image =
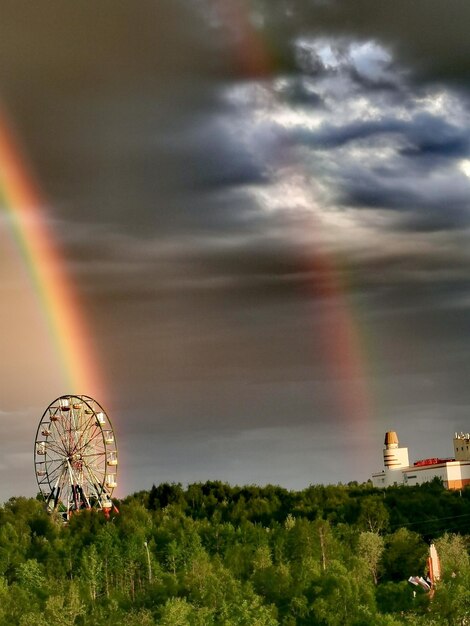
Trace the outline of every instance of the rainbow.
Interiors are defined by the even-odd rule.
[[[315,278],[310,285],[310,290],[326,304],[321,310],[319,328],[321,356],[325,363],[331,377],[336,383],[340,391],[337,400],[341,413],[358,430],[367,428],[374,412],[373,395],[368,386],[368,377],[365,365],[366,361],[363,351],[363,340],[349,303],[345,287],[341,280],[337,263],[325,253],[317,252],[311,255],[307,268]]]
[[[364,341],[350,304],[346,288],[341,279],[340,264],[319,245],[306,254],[305,271],[313,277],[307,288],[324,303],[316,329],[320,340],[321,358],[338,389],[337,403],[340,415],[358,433],[365,432],[371,421],[376,410],[366,366],[367,362],[364,353]],[[244,78],[272,76],[276,65],[276,57],[265,38],[253,25],[248,12],[249,8],[248,3],[231,0],[224,0],[217,4],[217,14],[220,22],[230,31],[235,31],[236,36],[232,38],[232,63]],[[312,214],[312,228],[318,233],[321,229],[321,225]]]
[[[0,207],[6,216],[7,227],[26,268],[41,308],[50,337],[56,353],[61,374],[67,392],[93,394],[102,391],[97,362],[93,355],[88,332],[80,305],[65,269],[64,258],[55,240],[53,232],[48,223],[43,201],[20,149],[18,140],[6,114],[0,110]]]

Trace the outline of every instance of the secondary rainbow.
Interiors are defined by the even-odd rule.
[[[65,270],[65,262],[48,221],[43,201],[19,147],[19,143],[5,113],[0,110],[0,207],[6,216],[7,226],[26,267],[41,307],[51,340],[54,344],[62,377],[68,392],[93,394],[102,392],[100,376],[80,304]]]
[[[359,432],[365,431],[370,422],[375,411],[374,398],[370,385],[363,348],[365,343],[353,314],[345,286],[341,279],[340,264],[319,245],[306,254],[305,271],[312,276],[308,289],[323,301],[322,314],[316,311],[317,329],[322,352],[321,356],[332,380],[336,382],[338,390],[337,400],[341,415]],[[232,0],[222,0],[215,9],[219,23],[223,23],[228,32],[236,33],[232,38],[232,63],[236,70],[246,79],[254,77],[271,77],[276,71],[276,55],[261,32],[255,28],[249,14],[248,4]],[[321,226],[312,213],[312,231],[321,231]]]

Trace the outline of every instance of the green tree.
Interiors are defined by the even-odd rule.
[[[193,606],[184,598],[175,597],[167,600],[167,601],[161,612],[161,617],[159,623],[162,626],[188,626],[191,621],[191,615],[193,612]]]
[[[20,586],[30,592],[37,592],[43,589],[45,585],[45,581],[44,568],[38,563],[36,559],[29,559],[17,566],[16,573],[16,577]]]
[[[372,495],[361,498],[359,515],[357,521],[359,526],[365,530],[374,533],[378,533],[383,531],[388,527],[389,521],[389,514],[383,500],[380,496]]]
[[[21,521],[17,524],[14,517],[10,516],[11,521],[8,521],[0,527],[0,575],[6,575],[8,579],[12,579],[17,568],[25,559],[30,542],[30,535],[22,527]]]
[[[125,616],[121,623],[124,626],[154,626],[155,622],[152,614],[150,610],[144,608],[139,610],[133,610],[126,612]],[[109,621],[105,622],[109,624]]]
[[[395,581],[406,580],[413,575],[423,575],[425,572],[426,561],[428,553],[428,547],[418,534],[405,528],[400,528],[391,535],[386,538],[385,544],[385,548],[382,559],[383,572],[386,579]]]
[[[375,622],[376,612],[374,595],[372,582],[367,583],[362,577],[357,575],[336,560],[332,560],[327,569],[317,583],[315,587],[315,599],[313,603],[313,613],[318,622],[327,626],[341,626],[359,624],[366,626],[373,626]]]
[[[48,623],[45,618],[42,611],[27,611],[22,614],[19,620],[19,626],[48,626]]]
[[[46,602],[45,611],[45,616],[49,626],[73,626],[78,616],[84,615],[86,608],[85,604],[81,601],[78,589],[76,583],[72,583],[63,586],[59,594],[51,595]]]
[[[366,531],[360,533],[357,547],[358,555],[370,573],[376,586],[378,582],[379,566],[384,549],[384,541],[383,537],[374,532]]]
[[[103,566],[102,561],[97,551],[95,544],[91,544],[85,548],[82,554],[80,573],[81,573],[81,578],[88,590],[89,595],[93,603],[96,601],[97,597],[100,592],[103,578]]]
[[[469,578],[460,576],[453,579],[444,581],[437,585],[435,594],[429,604],[429,612],[432,618],[441,626],[460,626],[468,624],[470,620],[470,595],[468,590],[470,582]]]
[[[435,541],[435,545],[441,566],[441,574],[444,579],[448,579],[457,576],[468,576],[470,567],[469,551],[469,543],[468,536],[466,539],[460,535],[446,533]]]

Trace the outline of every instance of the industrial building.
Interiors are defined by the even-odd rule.
[[[385,434],[383,455],[384,461],[384,470],[372,475],[372,481],[375,487],[387,487],[393,485],[407,485],[412,486],[431,481],[436,477],[442,480],[444,486],[448,489],[460,489],[470,483],[470,433],[455,433],[453,441],[454,451],[454,458],[428,458],[416,461],[411,466],[409,462],[408,448],[399,446],[399,442],[396,432],[390,431]]]

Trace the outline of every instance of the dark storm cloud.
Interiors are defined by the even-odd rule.
[[[364,40],[375,39],[390,47],[401,62],[418,70],[423,80],[464,82],[470,77],[470,43],[467,36],[467,24],[470,19],[470,6],[461,0],[445,2],[438,0],[401,0],[377,3],[370,0],[355,0],[351,2],[344,0],[317,3],[306,0],[277,1],[263,0],[256,3],[264,19],[261,31],[277,52],[277,60],[290,68],[295,67],[294,56],[288,46],[281,43],[300,35],[351,37]]]
[[[315,91],[315,83],[308,80],[308,77],[297,76],[283,85],[278,89],[279,97],[294,106],[299,105],[315,108],[324,106],[323,98]]]
[[[113,5],[111,27],[106,6],[92,7],[88,15],[83,6],[58,9],[53,1],[48,7],[51,17],[56,10],[62,19],[49,19],[47,11],[29,10],[26,25],[14,39],[12,35],[22,12],[7,3],[2,52],[7,60],[0,75],[8,103],[15,107],[15,119],[27,134],[34,161],[57,216],[75,220],[77,202],[82,218],[117,223],[142,232],[155,227],[165,230],[200,227],[230,230],[246,211],[212,197],[215,192],[238,186],[268,184],[270,176],[265,157],[243,143],[232,129],[243,123],[220,97],[230,75],[229,61],[234,41],[207,36],[213,26],[203,22],[204,12],[197,14],[197,3],[144,3],[132,12],[124,1]],[[288,6],[280,2],[268,8],[261,2],[255,11],[262,19],[255,27],[269,36],[277,18],[287,13],[289,27],[277,41],[291,47],[297,75],[287,82],[280,96],[290,106],[324,107],[324,96],[300,74],[317,66],[339,79],[346,74],[359,85],[360,93],[367,96],[386,76],[397,86],[402,80],[394,59],[377,44],[365,45],[367,32],[378,41],[384,27],[381,18],[370,7],[362,6],[362,20],[350,19],[350,11],[344,4],[318,5],[311,10],[306,3],[298,2]],[[314,132],[293,131],[292,142],[333,149],[355,141],[367,140],[389,132],[403,140],[402,155],[411,158],[454,158],[466,154],[468,139],[457,126],[437,116],[417,113],[408,121],[384,117],[377,121],[353,121],[337,119]],[[410,210],[421,200],[408,191],[396,200],[386,197],[387,184],[373,181],[369,190],[367,178],[344,192],[354,205],[400,207],[410,200]],[[335,44],[339,67],[331,70],[304,33],[317,33],[324,38],[330,31],[342,36]],[[29,84],[35,99],[24,98],[23,91]],[[395,33],[394,19],[389,23],[390,37]],[[301,34],[303,44],[293,45]],[[129,207],[134,217],[129,223]],[[256,210],[247,212],[255,219]]]
[[[142,94],[142,101],[134,94],[116,104],[111,96],[96,98],[91,95],[84,110],[67,98],[58,111],[37,111],[33,149],[38,151],[37,164],[47,193],[52,199],[52,209],[59,219],[93,219],[100,224],[110,222],[142,232],[157,225],[165,231],[170,221],[170,228],[194,221],[194,217],[210,224],[211,216],[217,221],[217,214],[222,212],[227,200],[213,200],[206,195],[215,194],[220,189],[267,182],[268,175],[262,162],[229,133],[222,104],[214,97],[205,114],[186,113],[178,110],[178,97],[186,97],[178,92],[174,112],[166,111],[167,119],[161,112],[157,95]],[[209,117],[218,105],[222,111],[222,120]],[[228,209],[224,214],[228,222],[238,217]],[[50,129],[59,134],[57,141],[52,141]],[[82,207],[79,215],[75,210],[77,203]],[[129,220],[129,208],[132,208],[133,219]]]
[[[147,0],[143,0],[136,6],[124,0],[104,0],[99,6],[89,0],[76,4],[64,4],[58,0],[50,0],[40,7],[24,1],[2,0],[2,26],[1,55],[10,62],[9,66],[2,64],[1,76],[4,89],[11,89],[12,93],[21,91],[21,82],[27,80],[28,84],[37,89],[44,85],[54,90],[52,95],[59,94],[59,89],[74,90],[77,96],[83,96],[85,90],[97,90],[125,87],[153,87],[163,78],[171,84],[185,76],[206,75],[216,68],[219,60],[211,55],[210,43],[201,36],[204,31],[203,23],[198,21],[198,16],[187,3],[176,0],[163,0],[157,3]]]
[[[325,339],[341,329],[329,327],[338,317],[363,328],[375,353],[373,385],[385,392],[383,416],[402,427],[427,413],[431,422],[447,432],[449,424],[439,422],[441,407],[450,406],[449,419],[461,420],[463,411],[453,405],[470,403],[465,373],[470,365],[469,324],[470,297],[468,244],[469,210],[469,100],[465,82],[470,74],[470,40],[466,33],[470,7],[463,3],[434,1],[360,2],[263,1],[221,4],[249,7],[239,20],[225,21],[217,3],[173,0],[64,3],[56,0],[38,4],[0,0],[0,93],[20,133],[47,198],[47,207],[73,282],[89,314],[94,339],[107,375],[137,476],[157,483],[155,451],[163,452],[167,480],[191,480],[206,460],[214,475],[236,481],[270,474],[272,443],[287,452],[276,480],[282,481],[282,470],[299,486],[316,479],[310,469],[320,445],[342,452],[348,408],[340,404],[345,382],[330,364],[335,357]],[[291,478],[299,443],[313,460],[298,477]],[[350,479],[348,468],[332,468],[321,480]],[[194,452],[194,432],[211,433],[210,444],[198,442]],[[169,450],[149,436],[168,432]],[[246,472],[240,475],[240,447]],[[262,455],[252,439],[261,441]]]
[[[461,128],[438,116],[425,113],[418,113],[408,120],[383,117],[376,120],[355,120],[355,122],[335,125],[325,123],[316,131],[293,134],[292,140],[307,144],[315,148],[337,148],[351,142],[370,138],[386,134],[395,135],[403,141],[404,146],[401,150],[402,154],[408,156],[424,156],[428,154],[438,157],[461,157],[469,153],[469,142],[466,129]]]
[[[188,195],[175,201],[175,195],[205,189],[263,182],[265,178],[262,164],[227,137],[227,130],[212,117],[212,113],[223,114],[224,109],[214,77],[223,65],[223,55],[217,54],[198,13],[186,2],[144,2],[135,7],[124,1],[114,3],[67,5],[52,1],[40,9],[26,4],[2,2],[0,86],[3,98],[20,132],[27,137],[32,160],[57,218],[75,220],[77,205],[82,219],[92,218],[100,223],[119,222],[128,229],[130,208],[135,216],[131,227],[141,231],[154,225],[153,216],[158,214],[157,224],[167,215],[189,212]]]
[[[258,131],[246,140],[243,135],[246,112],[222,97],[235,77],[230,66],[236,39],[207,36],[218,31],[217,25],[205,23],[197,3],[143,3],[133,10],[125,1],[91,8],[89,14],[77,6],[62,8],[52,1],[46,11],[30,9],[26,27],[20,29],[21,9],[7,3],[2,52],[7,60],[0,75],[8,103],[16,109],[18,125],[25,130],[38,170],[65,238],[68,221],[112,225],[101,239],[103,248],[114,245],[114,236],[123,231],[150,235],[157,230],[157,241],[186,234],[193,242],[206,233],[229,239],[259,233],[255,244],[242,240],[228,253],[222,244],[203,259],[186,259],[181,251],[165,262],[160,258],[144,269],[158,286],[158,262],[172,275],[171,268],[178,268],[178,254],[184,256],[181,265],[200,269],[204,279],[193,277],[194,285],[223,284],[224,270],[229,266],[227,283],[240,294],[247,290],[275,284],[281,298],[286,285],[313,279],[300,268],[281,275],[278,261],[292,242],[271,244],[261,233],[270,233],[275,218],[262,212],[247,188],[269,185],[275,164]],[[379,10],[361,2],[355,12],[344,3],[258,3],[252,27],[266,38],[266,47],[275,36],[283,62],[271,71],[291,70],[281,88],[272,90],[286,106],[331,112],[319,129],[273,130],[274,144],[281,145],[287,136],[293,147],[327,151],[342,167],[332,175],[329,163],[324,166],[336,188],[336,200],[347,206],[395,211],[398,216],[389,224],[399,229],[421,231],[454,230],[468,224],[467,184],[462,176],[424,184],[423,167],[431,171],[468,153],[468,133],[444,112],[440,115],[420,111],[413,99],[413,83],[422,62],[418,53],[405,78],[402,53],[411,54],[425,41],[420,33],[417,44],[406,25],[418,9],[407,5],[408,17],[397,17],[386,5]],[[322,91],[317,77],[354,86],[349,98],[379,98],[385,112],[377,119],[347,118],[336,110],[325,86]],[[377,140],[390,141],[396,142],[394,158],[384,163],[352,167],[346,152],[356,144],[373,146]],[[91,285],[115,263],[116,273],[121,272],[119,258],[102,263],[97,252],[81,258]],[[438,5],[434,2],[421,27],[427,32],[435,32],[439,49]],[[392,116],[398,95],[404,93],[411,117]],[[35,98],[24,98],[24,88],[29,85]],[[77,260],[86,246],[77,241]],[[121,283],[122,294],[136,286]],[[291,265],[296,269],[299,261],[292,255]]]
[[[200,119],[196,129],[185,128],[179,133],[174,133],[168,143],[164,142],[158,148],[161,153],[166,149],[174,160],[175,168],[179,163],[179,177],[177,185],[184,188],[215,190],[221,187],[228,189],[232,187],[254,184],[261,184],[267,182],[268,178],[264,163],[257,159],[254,154],[250,153],[229,127],[228,122],[228,113],[220,115],[215,121]]]
[[[314,174],[321,178],[327,176],[337,204],[365,209],[386,210],[395,215],[387,227],[405,231],[426,231],[455,230],[468,226],[470,213],[468,200],[469,182],[460,167],[461,160],[469,156],[470,148],[468,132],[468,95],[448,88],[414,85],[412,72],[407,75],[379,43],[329,38],[311,39],[303,37],[297,45],[302,51],[302,63],[305,68],[321,66],[321,74],[317,81],[317,90],[328,105],[316,115],[320,122],[312,127],[307,120],[284,126],[282,121],[275,124],[280,139],[294,149],[304,147],[303,154],[310,154]],[[402,95],[401,100],[394,91],[381,92],[356,78],[360,75],[373,77],[389,74],[390,84],[396,85]],[[368,102],[370,106],[355,110],[355,101]],[[430,112],[428,104],[442,100],[442,104]],[[354,157],[358,149],[362,158]]]
[[[134,238],[95,233],[88,244],[82,234],[74,240],[70,235],[65,241],[71,264],[84,291],[84,297],[97,298],[101,301],[135,299],[141,302],[169,300],[193,299],[199,296],[214,299],[223,298],[225,302],[234,302],[266,310],[275,303],[290,299],[298,300],[310,297],[316,289],[320,294],[328,282],[325,270],[311,259],[311,251],[303,250],[291,243],[268,238],[260,233],[257,238],[252,227],[249,242],[243,237],[237,245],[233,240],[227,246],[223,241],[211,240],[208,236],[200,242],[195,235],[192,240],[182,239],[167,245],[159,238],[142,242],[141,238]]]
[[[385,178],[362,172],[357,172],[342,180],[343,194],[339,196],[344,204],[363,208],[386,209],[398,211],[395,215],[396,224],[400,229],[419,230],[441,230],[458,229],[469,225],[470,217],[468,194],[469,184],[465,181],[449,179],[446,184],[439,181],[430,181],[423,185],[419,178],[411,176],[405,180],[401,180],[399,187],[396,176]]]

